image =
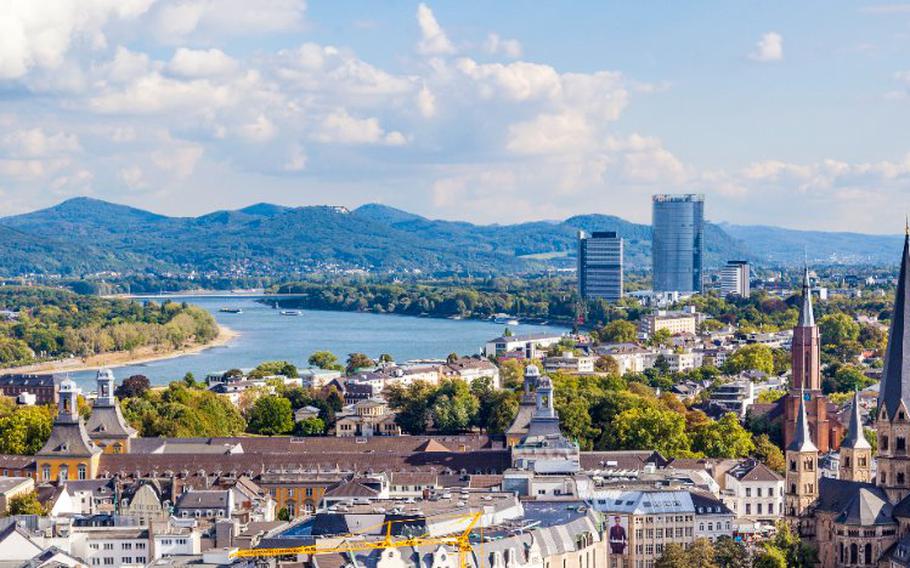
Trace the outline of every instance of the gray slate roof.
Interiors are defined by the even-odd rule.
[[[853,401],[851,406],[849,427],[844,439],[841,444],[841,448],[862,449],[871,449],[871,446],[865,437],[860,414],[859,399],[859,394],[858,391],[854,393]]]

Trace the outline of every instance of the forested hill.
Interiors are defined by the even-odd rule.
[[[262,203],[231,211],[218,211],[198,217],[170,217],[89,198],[74,198],[47,209],[0,219],[0,277],[31,273],[52,273],[73,276],[106,270],[130,273],[203,272],[249,276],[294,277],[314,271],[357,268],[381,272],[417,271],[424,275],[457,274],[506,274],[573,265],[577,231],[615,230],[626,239],[626,263],[631,269],[650,266],[650,227],[613,216],[596,214],[572,217],[561,221],[544,221],[505,225],[477,225],[465,222],[434,220],[379,204],[367,204],[352,211],[331,206],[291,207]],[[805,248],[797,242],[801,233],[789,231],[783,251],[767,227],[759,235],[753,228],[707,224],[705,234],[707,266],[716,266],[733,257],[760,261],[785,258],[782,252],[792,247],[798,261]],[[861,258],[852,252],[871,249],[862,245],[880,238],[857,235],[838,240],[832,252],[847,258]],[[817,238],[821,251],[809,251],[826,255],[824,238]],[[888,250],[882,252],[884,263],[897,257]]]

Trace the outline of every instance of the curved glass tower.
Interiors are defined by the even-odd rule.
[[[653,288],[657,291],[702,292],[703,228],[704,196],[699,194],[659,194],[653,196],[652,237]]]

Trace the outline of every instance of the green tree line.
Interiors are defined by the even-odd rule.
[[[38,287],[0,287],[0,310],[6,310],[14,314],[12,318],[0,322],[0,366],[14,366],[73,355],[85,356],[116,351],[131,351],[141,347],[152,347],[158,349],[175,349],[191,343],[203,343],[214,339],[218,333],[218,327],[213,317],[204,309],[183,303],[167,302],[161,304],[83,296],[61,289]]]

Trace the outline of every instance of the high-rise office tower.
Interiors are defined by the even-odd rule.
[[[623,239],[614,232],[594,232],[590,236],[579,230],[578,237],[578,248],[577,252],[578,264],[577,270],[579,295],[584,299],[598,298],[610,301],[616,301],[623,297]]]
[[[729,295],[737,295],[743,297],[748,298],[750,294],[750,267],[748,262],[744,260],[729,260],[721,272],[721,294],[725,297]]]
[[[653,195],[652,242],[653,290],[658,291],[701,292],[702,286],[704,196],[693,194],[672,195],[668,194]]]

